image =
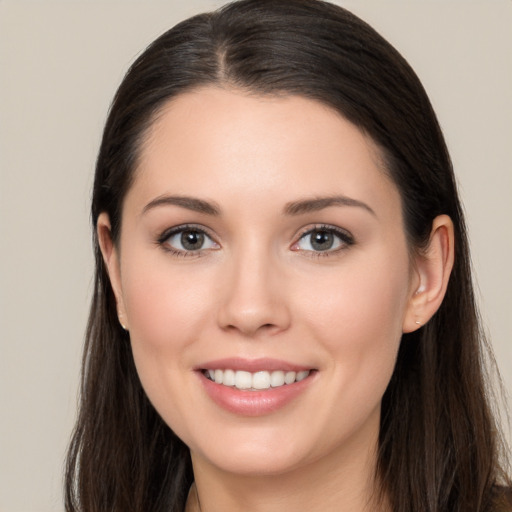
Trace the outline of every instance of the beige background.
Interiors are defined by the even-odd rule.
[[[81,348],[91,286],[92,265],[88,211],[94,159],[109,102],[129,63],[151,40],[183,17],[221,4],[217,1],[200,0],[155,2],[36,1],[0,1],[0,479],[0,512],[63,511],[60,492],[63,457],[74,418]],[[484,317],[508,391],[512,390],[512,263],[512,15],[511,0],[409,1],[356,0],[341,2],[366,19],[399,48],[420,75],[438,113],[450,147],[468,215],[475,267],[481,292]]]

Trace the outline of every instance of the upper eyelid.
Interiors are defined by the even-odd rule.
[[[313,224],[315,225],[310,225],[300,230],[296,236],[297,241],[304,236],[312,232],[321,230],[330,231],[334,232],[335,234],[342,235],[354,241],[354,237],[351,232],[346,229],[337,226],[326,224]]]
[[[310,225],[305,227],[295,236],[294,240],[289,249],[294,252],[299,252],[310,257],[318,257],[322,256],[326,257],[340,254],[345,250],[353,246],[356,242],[355,238],[351,232],[341,227],[323,223],[321,224]],[[340,243],[340,247],[318,251],[310,249],[301,249],[299,245],[304,237],[316,231],[323,231],[321,230],[332,232],[338,239]]]
[[[160,248],[176,257],[184,257],[197,258],[202,256],[206,252],[220,248],[220,246],[215,237],[210,234],[208,229],[201,225],[187,223],[175,226],[164,230],[160,236],[156,240],[156,245]],[[211,241],[211,242],[218,247],[213,248],[213,247],[202,248],[195,250],[181,249],[173,246],[169,239],[174,237],[187,230],[190,231],[196,231],[201,233]]]
[[[295,235],[293,239],[292,245],[295,245],[302,237],[315,231],[316,230],[322,230],[331,231],[336,235],[346,239],[348,238],[352,244],[355,240],[351,232],[346,229],[333,225],[322,223],[318,223],[316,224],[310,224],[300,229]],[[158,243],[162,244],[172,236],[182,231],[191,230],[196,230],[203,233],[216,243],[220,245],[218,238],[210,229],[200,224],[190,223],[185,223],[165,229],[158,238]]]
[[[217,243],[216,237],[212,234],[210,230],[204,226],[197,224],[183,224],[172,227],[166,229],[159,235],[158,240],[161,243],[165,242],[169,238],[174,235],[183,231],[190,230],[195,230],[204,234],[213,240]]]

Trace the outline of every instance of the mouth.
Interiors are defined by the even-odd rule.
[[[318,369],[307,366],[273,358],[262,358],[250,359],[236,357],[203,362],[194,369],[199,377],[203,389],[208,397],[217,405],[229,412],[241,416],[253,417],[264,416],[285,408],[288,404],[297,400],[311,389],[315,388],[314,384],[317,379]]]
[[[307,378],[314,370],[289,371],[281,370],[268,371],[264,370],[252,372],[241,370],[212,368],[200,370],[207,379],[220,385],[245,391],[259,391],[286,386],[299,382]]]

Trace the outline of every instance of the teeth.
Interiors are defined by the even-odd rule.
[[[284,372],[280,371],[275,371],[270,374],[270,386],[273,387],[279,387],[285,384],[285,377]]]
[[[222,370],[218,369],[209,369],[204,371],[205,376],[216,383],[242,390],[262,390],[279,387],[303,380],[311,374],[309,370],[296,372],[292,371],[275,371],[271,372],[265,371],[260,371],[253,373],[245,371],[235,371],[231,369]]]
[[[246,389],[250,389],[252,386],[252,377],[251,373],[244,371],[237,371],[235,374],[235,387],[242,390]]]
[[[229,369],[224,371],[222,383],[227,386],[234,386],[236,381],[235,376],[235,372],[232,370],[230,370]]]
[[[252,377],[252,388],[259,390],[265,389],[269,389],[271,384],[270,374],[266,371],[261,371],[256,373]]]
[[[294,382],[296,377],[296,372],[290,371],[288,373],[287,371],[284,377],[285,383],[286,384],[290,384]]]
[[[307,371],[301,371],[297,373],[296,377],[296,381],[298,382],[305,379],[309,374],[309,371],[305,370]]]

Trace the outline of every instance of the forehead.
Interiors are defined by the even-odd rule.
[[[214,87],[207,87],[179,95],[164,106],[149,129],[141,148],[135,182],[132,188],[149,200],[156,195],[166,193],[222,197],[227,194],[248,200],[252,197],[278,198],[285,202],[302,196],[343,194],[362,197],[375,203],[382,202],[384,198],[399,200],[398,191],[387,175],[382,164],[379,152],[372,140],[333,109],[313,100],[298,96],[270,96],[252,95],[245,92]]]

